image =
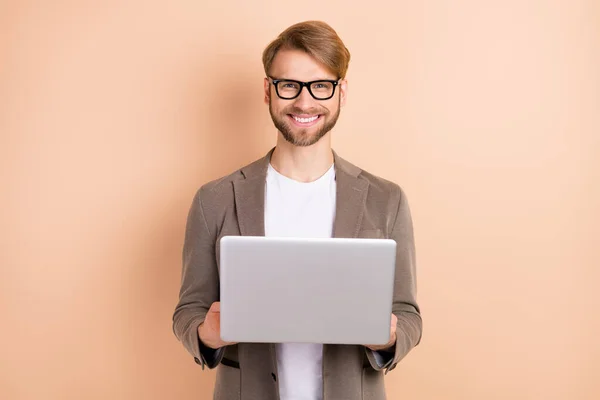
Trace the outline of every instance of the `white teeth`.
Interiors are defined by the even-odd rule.
[[[301,123],[307,123],[312,122],[318,118],[318,115],[313,117],[307,118],[301,118],[294,116],[293,117],[295,120]]]

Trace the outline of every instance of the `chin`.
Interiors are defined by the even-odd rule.
[[[297,147],[309,147],[318,143],[322,140],[325,135],[320,132],[316,132],[309,134],[299,134],[293,133],[289,135],[282,132],[282,135],[286,141]]]

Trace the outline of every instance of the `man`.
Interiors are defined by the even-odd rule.
[[[264,50],[264,98],[278,133],[276,146],[264,157],[227,176],[204,185],[196,193],[188,216],[183,254],[183,267],[180,297],[173,316],[174,333],[199,365],[217,369],[214,398],[257,400],[385,399],[384,377],[421,339],[422,322],[416,299],[416,272],[412,222],[406,196],[398,185],[368,173],[338,156],[331,148],[331,134],[347,96],[346,73],[351,56],[334,29],[322,22],[310,21],[290,26]],[[397,242],[397,260],[389,343],[383,346],[353,345],[226,343],[220,339],[218,240],[225,235],[392,238]],[[256,310],[267,314],[270,310]]]

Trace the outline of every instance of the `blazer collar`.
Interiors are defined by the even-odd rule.
[[[265,156],[246,166],[241,169],[241,172],[246,179],[250,179],[256,177],[266,178],[267,171],[270,160],[275,148],[274,146]],[[354,178],[358,178],[362,170],[358,167],[347,161],[341,157],[333,150],[332,151],[334,158],[334,164],[336,171],[336,176],[339,171],[346,174]]]
[[[336,211],[333,230],[333,237],[344,237],[348,238],[357,237],[363,214],[369,182],[360,177],[361,169],[340,157],[333,149],[334,165],[336,176]],[[264,212],[266,175],[271,156],[275,148],[272,148],[265,156],[241,169],[244,179],[234,181],[235,204],[241,235],[246,236],[264,236]]]

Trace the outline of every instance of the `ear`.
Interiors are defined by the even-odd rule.
[[[268,79],[268,78],[265,77],[264,80],[264,103],[268,105],[269,104],[270,94],[270,83]]]
[[[345,106],[347,98],[348,88],[348,83],[346,79],[342,79],[339,84],[340,98],[340,107],[341,107]]]

